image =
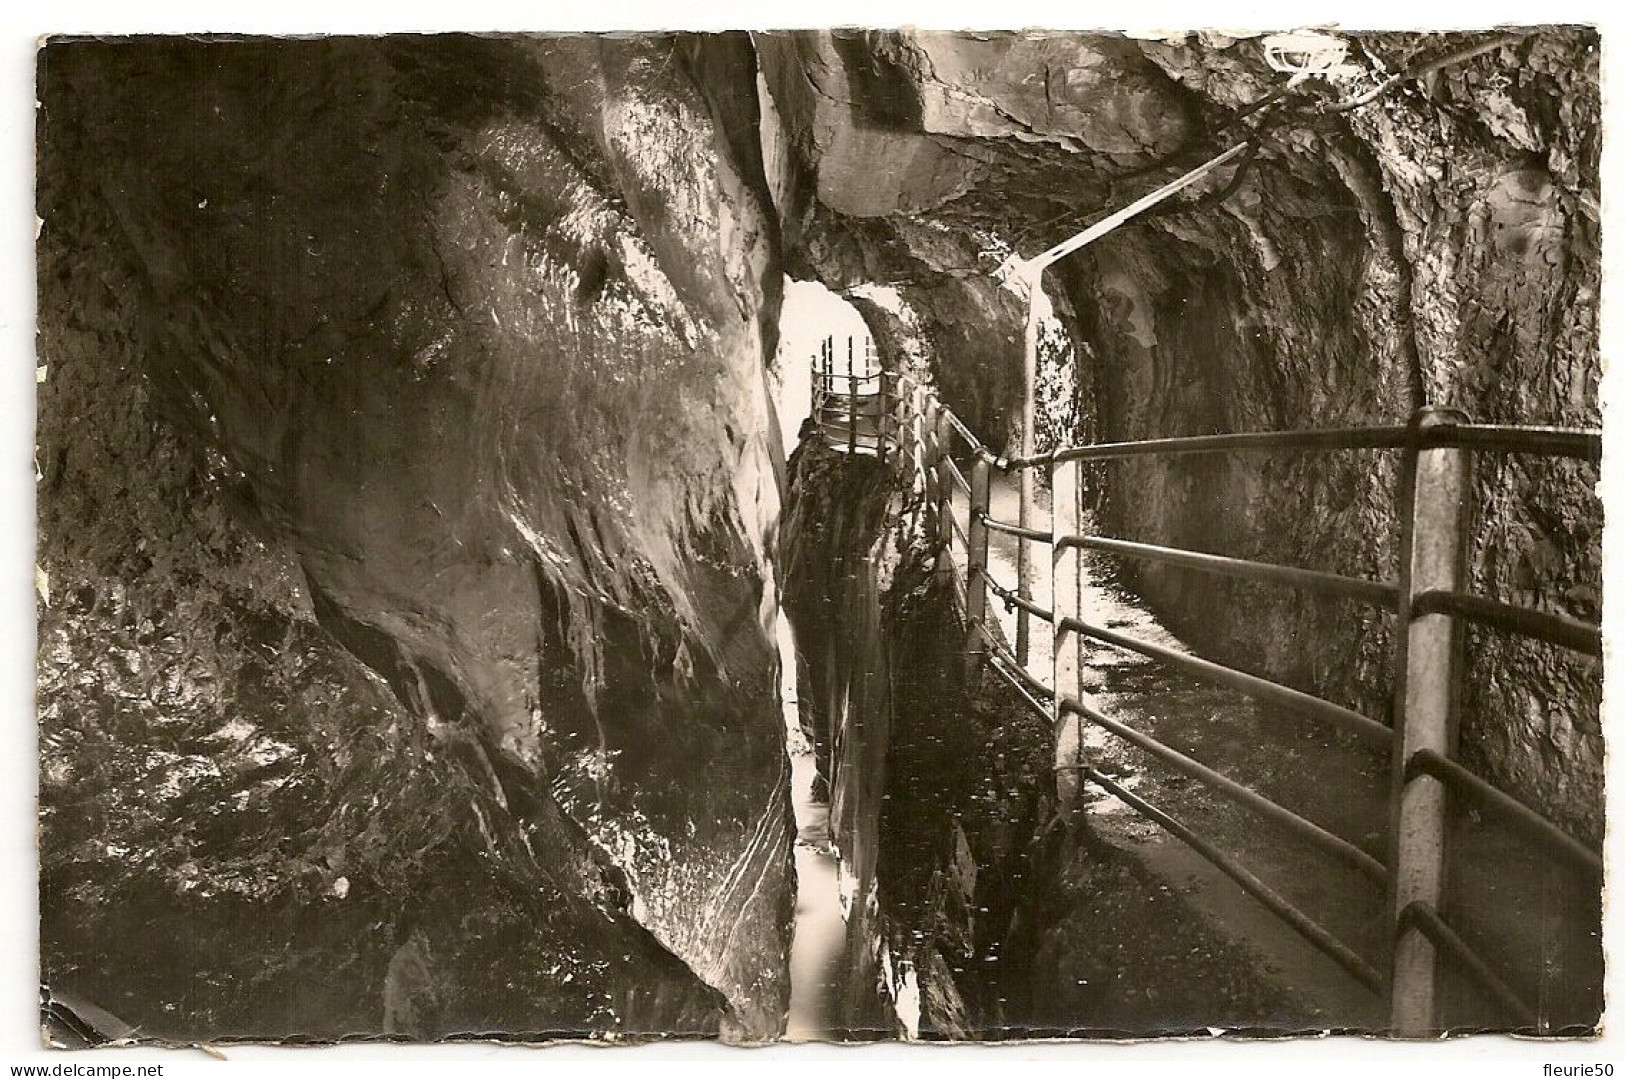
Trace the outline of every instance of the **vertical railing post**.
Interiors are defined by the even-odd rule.
[[[890,414],[888,388],[888,376],[884,368],[876,368],[876,378],[878,385],[877,450],[881,465],[885,464],[887,457],[887,442]]]
[[[828,435],[825,425],[824,411],[827,406],[830,385],[832,338],[827,336],[820,343],[819,353],[818,374],[815,380],[815,403],[814,418],[818,426],[820,436],[827,439]]]
[[[926,397],[925,388],[915,387],[915,404],[908,434],[908,438],[913,445],[913,466],[916,478],[920,484],[920,497],[922,506],[925,498],[926,481],[925,474],[925,414],[931,404],[931,398]]]
[[[988,462],[978,455],[970,475],[971,491],[968,504],[966,606],[968,630],[966,648],[967,672],[972,671],[985,653],[984,637],[986,633],[987,601],[986,572],[988,553],[988,531],[984,519],[990,508],[991,472]]]
[[[924,516],[922,532],[927,540],[934,536],[937,525],[934,515],[938,502],[936,461],[937,451],[937,425],[938,403],[934,397],[926,396],[922,410],[920,443],[921,449],[920,463],[923,485],[922,511]]]
[[[1393,767],[1391,927],[1394,934],[1389,1013],[1394,1034],[1403,1037],[1426,1037],[1439,1033],[1435,950],[1419,929],[1400,925],[1402,913],[1415,902],[1439,909],[1446,868],[1446,792],[1440,780],[1424,774],[1408,775],[1411,758],[1424,749],[1449,757],[1454,751],[1460,627],[1448,614],[1411,615],[1414,598],[1430,590],[1460,590],[1464,576],[1470,485],[1468,452],[1455,448],[1420,448],[1420,439],[1427,429],[1466,422],[1465,414],[1453,409],[1427,408],[1413,415],[1401,486],[1402,541],[1400,555],[1402,598],[1396,629],[1396,735]]]
[[[1022,456],[1029,457],[1036,453],[1036,386],[1039,319],[1038,314],[1038,295],[1041,285],[1041,271],[1033,275],[1027,300],[1028,304],[1024,334],[1023,372],[1024,390],[1020,438]],[[1024,537],[1019,537],[1017,551],[1017,591],[1020,598],[1032,600],[1032,544]],[[1018,476],[1018,523],[1024,528],[1031,528],[1034,494],[1034,469],[1022,468]],[[1016,650],[1017,660],[1025,667],[1029,656],[1030,622],[1028,612],[1018,608]]]
[[[939,517],[941,476],[937,464],[940,451],[939,428],[940,403],[934,398],[928,398],[923,421],[922,463],[924,471],[924,520],[921,537],[934,548],[940,544],[941,522]],[[937,567],[940,576],[944,564],[939,556]]]
[[[911,393],[911,405],[908,428],[911,475],[911,494],[913,485],[918,484],[920,499],[916,504],[914,525],[920,528],[927,484],[925,469],[925,449],[924,442],[925,420],[928,398],[923,387],[916,386]]]
[[[1070,537],[1081,535],[1081,463],[1076,461],[1057,461],[1051,468],[1052,515],[1052,606],[1054,617],[1052,671],[1055,694],[1052,716],[1055,740],[1056,790],[1059,810],[1066,814],[1076,808],[1081,782],[1083,718],[1063,708],[1062,702],[1069,698],[1083,701],[1081,652],[1082,636],[1066,626],[1066,619],[1081,619],[1082,607],[1080,548],[1065,541]]]
[[[953,433],[946,409],[940,407],[935,414],[933,463],[937,478],[935,508],[937,519],[937,537],[944,553],[942,563],[945,583],[951,582],[954,553],[954,519],[953,500],[956,487],[951,471],[953,466],[950,457]]]
[[[847,418],[848,450],[849,455],[855,456],[857,424],[857,383],[854,370],[854,339],[849,334],[847,354],[848,414]]]

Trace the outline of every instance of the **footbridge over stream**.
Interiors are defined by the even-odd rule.
[[[1440,978],[1448,969],[1522,1029],[1551,1032],[1548,1010],[1507,974],[1506,958],[1480,941],[1473,947],[1451,922],[1444,888],[1454,860],[1452,817],[1468,812],[1493,818],[1579,877],[1601,883],[1601,852],[1466,767],[1456,756],[1457,703],[1465,623],[1601,657],[1599,625],[1477,594],[1465,587],[1474,457],[1484,454],[1542,455],[1601,462],[1600,430],[1475,423],[1457,410],[1426,407],[1400,422],[1333,429],[1254,431],[1063,447],[1028,457],[1005,458],[982,444],[925,379],[881,367],[869,346],[829,338],[814,359],[811,414],[818,435],[837,453],[880,459],[917,497],[912,500],[964,615],[967,663],[986,664],[1052,724],[1056,799],[1073,813],[1090,785],[1182,842],[1380,1001],[1394,1035],[1420,1038],[1441,1032]],[[1097,535],[1083,506],[1082,469],[1093,461],[1200,454],[1313,455],[1349,450],[1398,455],[1399,580],[1375,580]],[[1393,726],[1317,696],[1155,641],[1125,634],[1090,610],[1079,562],[1087,551],[1325,595],[1396,618],[1390,674],[1395,689]],[[1172,672],[1226,687],[1276,707],[1277,714],[1309,718],[1334,726],[1388,761],[1392,777],[1385,804],[1371,807],[1368,833],[1387,836],[1379,844],[1345,837],[1102,709],[1085,689],[1084,643],[1135,654]],[[1108,736],[1133,746],[1164,766],[1290,833],[1365,880],[1384,903],[1386,925],[1379,948],[1353,946],[1230,851],[1099,766],[1091,747]],[[1046,474],[1051,501],[1048,521],[1035,520],[1034,499],[1024,493],[1015,522],[993,516],[995,483],[1025,470]],[[1020,545],[1017,580],[999,580],[989,561],[991,537]],[[1048,573],[1034,575],[1027,551],[1049,550]],[[997,617],[998,604],[1014,617],[1013,635]],[[1047,627],[1044,639],[1030,640],[1032,626]]]

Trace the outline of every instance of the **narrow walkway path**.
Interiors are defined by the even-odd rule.
[[[1145,657],[1086,642],[1084,687],[1108,713],[1227,773],[1355,841],[1379,842],[1385,825],[1385,761],[1360,747],[1346,745],[1329,729],[1314,731],[1294,717],[1274,715],[1243,695],[1167,671]],[[1381,890],[1288,835],[1283,835],[1098,728],[1085,727],[1085,745],[1090,757],[1125,784],[1208,834],[1362,952],[1374,954],[1384,922]],[[1087,809],[1096,830],[1105,840],[1133,853],[1207,919],[1255,951],[1266,969],[1336,1024],[1375,1026],[1382,1022],[1380,1004],[1371,994],[1182,842],[1143,820],[1109,795],[1091,787]],[[1118,583],[1116,560],[1085,551],[1083,607],[1092,621],[1142,639],[1187,652],[1187,646],[1159,623],[1138,597]],[[1016,585],[1017,539],[1006,534],[989,534],[989,571],[1004,588]],[[990,515],[1013,523],[1018,517],[1018,491],[1012,476],[992,476]],[[1028,669],[1050,685],[1052,629],[1034,618]],[[1049,547],[1034,544],[1033,598],[1041,607],[1052,608]],[[990,597],[1008,642],[1016,638],[1016,613]],[[1045,527],[1050,515],[1049,492],[1041,487],[1035,493],[1034,526]],[[959,491],[954,508],[964,525],[968,499]]]
[[[1104,712],[1217,769],[1382,858],[1387,828],[1389,765],[1387,756],[1321,723],[1169,669],[1145,657],[1088,640],[1084,652],[1084,689]],[[1455,825],[1452,900],[1457,923],[1495,957],[1515,983],[1542,989],[1535,996],[1556,1015],[1582,1014],[1590,987],[1601,984],[1600,958],[1589,941],[1601,928],[1593,886],[1543,855],[1537,844],[1497,818],[1469,814]],[[1387,920],[1382,887],[1098,728],[1085,727],[1086,749],[1098,766],[1213,840],[1381,969]],[[1329,1026],[1379,1028],[1388,1020],[1380,1001],[1187,846],[1096,789],[1087,806],[1094,828],[1106,841],[1131,852],[1223,931],[1252,948],[1283,985],[1313,1005]],[[1190,652],[1122,582],[1122,560],[1094,552],[1083,552],[1084,610],[1089,620],[1165,647]],[[1463,983],[1446,983],[1453,1024],[1505,1023]],[[1004,587],[1015,587],[1016,539],[994,532],[989,543],[989,570]],[[1049,624],[1034,620],[1029,670],[1049,685],[1052,641]],[[991,516],[1014,522],[1018,512],[1014,479],[995,473],[991,493]],[[1035,549],[1034,601],[1051,609],[1048,547]],[[988,598],[1009,641],[1015,638],[1015,616],[995,597]],[[1048,491],[1038,490],[1034,515],[1037,528],[1049,520]],[[961,493],[954,506],[962,525],[968,508]]]

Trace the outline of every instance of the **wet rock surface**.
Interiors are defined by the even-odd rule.
[[[860,1040],[891,1035],[897,1025],[883,990],[878,949],[882,935],[879,814],[892,783],[888,765],[894,709],[883,604],[887,586],[880,568],[889,542],[888,510],[893,500],[892,475],[875,460],[839,455],[816,437],[804,440],[792,456],[780,550],[785,612],[794,630],[798,665],[796,685],[801,729],[812,746],[817,773],[813,788],[829,806],[827,832],[836,855],[845,937],[839,998],[827,1003],[827,1026],[837,1037]]]
[[[830,1027],[846,1037],[1168,1033],[1212,1023],[1294,1031],[1325,1017],[1105,829],[1055,827],[1048,723],[962,659],[963,630],[912,500],[883,470],[806,443],[794,462],[780,535],[781,439],[766,388],[784,271],[848,292],[889,367],[929,379],[986,444],[1011,450],[1020,405],[1023,304],[990,275],[1011,250],[1029,257],[1254,129],[1258,146],[1232,174],[1089,248],[1050,273],[1039,443],[1402,421],[1418,405],[1454,405],[1487,422],[1598,423],[1597,41],[1591,31],[1561,28],[1503,35],[1355,35],[1352,83],[1309,88],[1243,124],[1238,114],[1281,84],[1255,38],[853,31],[758,35],[52,43],[41,56],[39,550],[44,979],[160,1038],[775,1037],[785,1024],[793,830],[773,635],[779,573],[797,627],[801,713],[826,785],[849,937]],[[1364,453],[1110,464],[1089,477],[1100,522],[1113,535],[1373,577],[1396,575],[1395,461]],[[1590,839],[1601,834],[1600,663],[1472,630],[1461,732],[1465,761]],[[1194,648],[1386,718],[1393,633],[1386,615],[1179,571],[1123,568],[1121,578]],[[1591,465],[1483,457],[1470,548],[1474,587],[1500,599],[1592,619],[1601,599]],[[1470,817],[1456,823],[1491,906],[1519,898],[1483,867],[1532,863]],[[1581,1013],[1592,1005],[1593,940],[1561,954]],[[1352,111],[1329,107],[1407,68],[1418,73]],[[1199,724],[1192,744],[1247,759]]]
[[[278,953],[342,962],[318,942],[361,935],[343,983],[373,1010],[388,993],[415,1037],[482,1032],[723,1033],[754,1040],[781,1028],[791,880],[786,766],[776,704],[769,546],[777,512],[773,423],[761,371],[771,347],[779,277],[758,167],[733,155],[740,115],[713,111],[706,95],[751,64],[742,37],[700,40],[561,38],[52,44],[42,62],[42,431],[42,564],[65,603],[42,611],[42,637],[94,652],[110,627],[214,643],[191,672],[213,695],[197,701],[159,680],[136,709],[88,698],[138,681],[85,685],[65,653],[43,653],[44,716],[93,727],[46,762],[70,773],[127,745],[170,747],[162,723],[238,725],[240,746],[280,737],[309,759],[265,792],[232,757],[197,765],[216,783],[215,835],[137,851],[94,901],[65,903],[63,970],[97,972],[93,951],[139,935],[126,918],[181,916],[227,885],[212,857],[263,865],[236,918],[279,909]],[[74,843],[100,837],[107,822],[65,814],[75,794],[47,780],[47,876],[89,870]],[[261,1037],[376,1031],[351,1008],[339,1019],[312,993],[248,1033]],[[136,779],[132,812],[184,817],[160,792],[203,782],[169,759],[119,765]],[[202,991],[170,1018],[209,1029],[230,1007]],[[308,829],[329,835],[338,852],[302,845]],[[515,982],[485,973],[506,949]],[[115,416],[117,428],[83,426],[84,414]],[[141,891],[146,908],[120,903],[121,888]]]

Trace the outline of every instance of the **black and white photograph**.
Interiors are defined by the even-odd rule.
[[[1530,7],[1517,25],[1369,29],[1326,23],[1115,31],[1102,11],[1044,30],[1013,8],[1003,30],[796,22],[774,29],[534,30],[420,33],[104,33],[65,22],[34,50],[32,490],[33,691],[32,832],[39,1034],[51,1062],[120,1062],[119,1048],[475,1044],[1064,1043],[1068,1048],[1206,1040],[1485,1041],[1581,1048],[1605,1027],[1602,266],[1603,33]]]

